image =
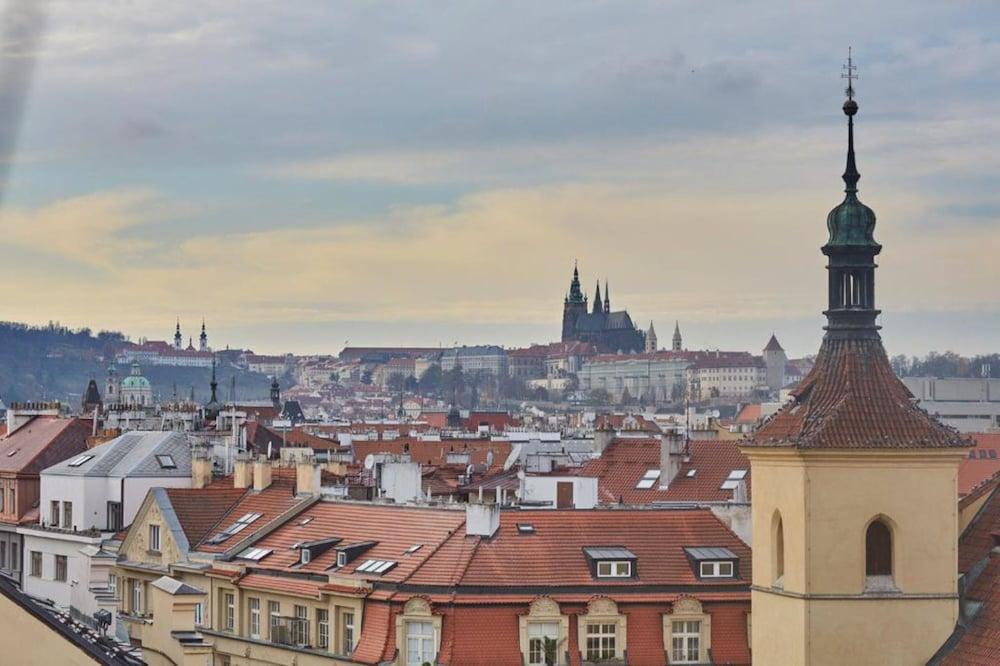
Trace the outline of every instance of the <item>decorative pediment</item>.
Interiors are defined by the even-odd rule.
[[[555,616],[560,615],[560,610],[559,606],[555,601],[548,597],[539,597],[530,603],[529,615],[534,616]]]
[[[605,597],[596,597],[588,603],[587,615],[598,615],[605,616],[618,615],[618,610],[616,602],[609,598]]]
[[[430,616],[432,613],[431,605],[426,599],[419,597],[414,597],[407,602],[404,607],[404,614],[408,616],[415,615],[419,615]]]
[[[696,599],[692,597],[682,597],[673,603],[673,614],[684,614],[699,615],[703,614],[702,604]]]

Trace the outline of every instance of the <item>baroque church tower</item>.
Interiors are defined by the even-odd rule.
[[[875,213],[859,201],[852,121],[858,109],[852,84],[854,68],[849,58],[847,96],[848,139],[845,198],[827,217],[829,237],[822,250],[828,259],[828,301],[826,330],[814,368],[793,392],[793,399],[755,433],[742,447],[751,464],[753,483],[752,517],[754,540],[752,604],[752,647],[755,664],[925,664],[953,631],[959,616],[957,568],[957,469],[970,443],[922,411],[890,367],[876,324],[875,259],[882,247],[874,240]]]

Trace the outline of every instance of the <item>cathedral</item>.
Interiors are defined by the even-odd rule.
[[[626,352],[642,352],[646,347],[645,334],[635,327],[627,311],[611,311],[609,289],[606,281],[603,302],[599,281],[597,285],[592,310],[588,309],[588,298],[582,293],[577,266],[574,270],[569,293],[565,298],[561,341],[567,342],[575,341],[592,343],[598,350],[605,353]]]

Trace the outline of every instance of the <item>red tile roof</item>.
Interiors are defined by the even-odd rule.
[[[845,340],[825,338],[812,370],[792,392],[795,400],[786,405],[760,427],[751,440],[744,441],[744,446],[850,449],[946,448],[964,448],[971,444],[955,431],[940,423],[918,408],[912,395],[894,373],[879,339]]]
[[[994,546],[994,534],[1000,534],[1000,485],[991,491],[989,497],[978,511],[973,519],[966,527],[959,539],[959,572],[967,572],[986,557]]]
[[[1000,552],[993,552],[988,563],[968,590],[967,597],[983,604],[965,628],[960,626],[954,637],[958,639],[952,644],[945,647],[943,657],[939,663],[945,666],[994,666],[1000,662]]]
[[[200,489],[180,488],[170,488],[164,489],[167,495],[189,544],[192,548],[203,540],[208,534],[232,508],[235,504],[247,494],[247,490],[219,484]]]
[[[489,452],[492,452],[492,463],[489,467],[489,472],[496,472],[501,470],[512,449],[510,441],[494,441],[486,439],[459,439],[435,441],[422,441],[412,438],[405,437],[400,439],[367,441],[357,440],[352,442],[355,460],[359,462],[364,461],[367,455],[380,453],[399,455],[408,454],[412,461],[422,464],[438,466],[447,464],[448,453],[470,453],[471,464],[482,465],[487,463]]]
[[[762,413],[762,405],[759,403],[745,404],[735,419],[736,423],[747,424],[752,424],[757,422],[760,420]]]
[[[970,450],[967,458],[963,459],[959,467],[958,482],[959,495],[964,496],[983,483],[989,480],[1000,471],[1000,433],[975,433],[971,435],[976,444],[976,448]]]
[[[661,445],[659,439],[641,439],[617,438],[606,448],[599,459],[588,461],[577,475],[598,478],[599,499],[600,503],[616,503],[620,501],[626,504],[643,505],[659,502],[725,502],[733,499],[733,491],[720,489],[722,484],[733,470],[747,470],[746,479],[749,493],[750,487],[750,464],[735,440],[693,440],[688,443],[690,456],[681,466],[680,471],[667,490],[660,490],[658,480],[651,489],[637,489],[636,485],[647,471],[660,469],[660,455]],[[687,476],[692,468],[696,472],[692,478]]]
[[[376,664],[383,660],[383,653],[394,643],[394,625],[391,606],[383,603],[366,603],[363,611],[361,636],[352,656],[354,660],[366,664]]]
[[[17,473],[35,475],[50,466],[86,451],[86,441],[91,432],[91,422],[76,418],[65,418],[50,416],[36,416],[13,432],[0,438],[0,472]]]

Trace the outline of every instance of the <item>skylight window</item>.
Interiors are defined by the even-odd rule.
[[[697,469],[692,468],[688,471],[686,475],[687,478],[694,478],[696,475]]]
[[[724,481],[720,487],[720,489],[725,490],[732,490],[736,489],[739,485],[739,480],[726,479],[728,480]]]
[[[517,523],[517,529],[520,534],[535,534],[536,530],[533,524],[527,523]]]
[[[636,485],[636,489],[650,489],[655,485],[659,478],[661,473],[659,469],[651,469],[646,472]]]
[[[299,526],[304,526],[311,522],[312,522],[313,518],[311,517],[307,517],[303,519],[303,520],[299,522]]]
[[[744,479],[747,473],[747,469],[736,469],[731,471],[728,477],[729,480],[740,480]]]
[[[409,555],[414,553],[419,550],[422,546],[424,544],[415,544],[407,548],[404,552],[404,554]]]
[[[208,539],[206,543],[213,544],[218,544],[223,542],[231,536],[235,535],[260,518],[264,514],[251,512],[243,515],[233,524],[221,532]]]
[[[172,456],[168,454],[164,454],[160,455],[155,455],[156,459],[162,469],[176,469],[176,464]]]
[[[271,549],[258,548],[254,547],[255,548],[249,548],[238,555],[239,558],[255,561],[259,561],[268,555],[272,553]]]
[[[381,575],[387,572],[391,569],[396,566],[397,562],[388,560],[370,559],[367,560],[354,571],[357,572]]]
[[[72,467],[78,467],[85,463],[95,456],[86,454],[77,457],[67,464]],[[10,456],[17,452],[15,450],[7,455]]]

